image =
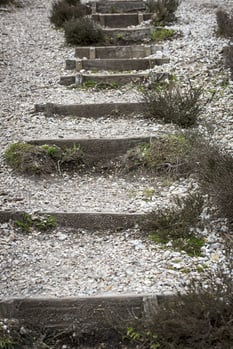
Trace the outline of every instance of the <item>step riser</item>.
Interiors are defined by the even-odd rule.
[[[110,230],[115,231],[121,229],[127,229],[132,228],[136,225],[141,226],[146,218],[146,214],[125,214],[103,213],[92,213],[87,212],[81,213],[46,212],[46,215],[53,216],[55,219],[58,226],[67,227],[71,227],[77,229],[84,229],[92,231],[97,230]],[[4,223],[10,221],[8,220],[15,221],[23,219],[24,212],[0,211],[0,223]],[[43,213],[40,214],[43,216]]]
[[[65,329],[63,330],[73,329],[79,335],[83,333],[89,333],[93,331],[98,334],[111,329],[126,330],[130,326],[136,324],[139,320],[148,321],[152,320],[155,313],[159,306],[165,303],[175,301],[175,296],[167,295],[121,295],[123,296],[83,297],[59,298],[19,298],[4,300],[0,301],[0,318],[19,320],[21,325],[25,325],[40,326],[44,329]]]
[[[66,86],[73,85],[82,86],[86,82],[90,82],[98,84],[98,83],[102,83],[111,84],[115,83],[119,85],[122,85],[133,82],[131,83],[137,84],[142,83],[148,76],[148,74],[144,73],[146,74],[121,74],[113,75],[115,74],[109,75],[97,75],[87,74],[89,75],[80,74],[69,76],[65,76],[60,78],[60,84]],[[153,82],[160,81],[169,77],[169,74],[165,73],[153,73]]]
[[[140,13],[138,14],[96,14],[92,15],[92,19],[97,22],[102,26],[104,27],[117,28],[125,28],[129,26],[135,26],[140,24],[144,21],[150,20],[152,16],[153,15],[149,13],[145,14]]]
[[[103,32],[107,40],[108,40],[114,45],[116,45],[120,43],[120,42],[124,42],[132,44],[133,43],[145,42],[145,40],[151,40],[151,36],[152,30],[151,28],[129,29],[123,29],[120,28],[116,29],[103,29]]]
[[[157,58],[153,59],[138,59],[140,60],[134,59],[111,59],[79,60],[66,60],[66,70],[74,70],[79,71],[83,69],[87,70],[91,70],[95,69],[99,70],[116,71],[139,70],[143,70],[152,69],[156,65],[161,65],[167,63],[169,63],[169,59],[163,58]]]
[[[42,105],[35,105],[35,112],[44,112],[45,116],[50,117],[55,115],[64,116],[74,116],[84,118],[82,117],[89,118],[96,118],[109,116],[118,117],[129,116],[135,114],[137,115],[143,113],[145,109],[145,104],[141,103],[123,103],[93,104],[88,104],[82,105],[78,104],[70,105],[62,105],[56,104],[49,103]]]
[[[133,46],[118,46],[96,47],[77,47],[75,50],[75,57],[79,58],[96,59],[121,58],[141,58],[154,54],[158,51],[162,51],[162,46],[158,45],[149,46],[135,45]]]
[[[128,150],[137,146],[138,145],[150,142],[151,137],[137,137],[139,138],[105,139],[44,139],[34,140],[28,141],[29,144],[40,145],[46,144],[55,145],[63,149],[68,147],[79,146],[84,153],[85,160],[90,164],[95,163],[99,161],[105,161],[107,166],[107,162],[113,159],[125,154]]]
[[[146,7],[145,8],[145,3],[142,1],[113,1],[109,2],[105,1],[107,2],[97,2],[92,4],[92,13],[117,13],[128,12],[145,11]]]

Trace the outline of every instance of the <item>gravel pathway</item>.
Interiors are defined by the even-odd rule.
[[[191,179],[167,184],[147,177],[133,178],[119,178],[115,176],[73,175],[64,173],[62,177],[54,176],[47,180],[37,180],[18,176],[4,165],[2,154],[9,143],[30,138],[63,137],[94,137],[160,135],[175,129],[143,120],[138,116],[131,119],[115,119],[101,118],[97,120],[72,118],[45,118],[43,114],[33,114],[34,104],[51,102],[56,103],[90,103],[135,101],[141,98],[136,88],[125,87],[120,90],[98,91],[68,89],[58,84],[61,75],[68,74],[64,71],[65,59],[74,55],[73,48],[65,46],[62,32],[53,29],[48,20],[48,15],[52,0],[32,0],[28,6],[9,12],[0,12],[0,87],[1,91],[0,100],[0,144],[1,148],[0,169],[0,209],[25,210],[29,212],[45,211],[138,212],[147,212],[156,207],[166,206],[174,195],[182,195],[197,186]],[[55,295],[89,295],[106,293],[133,292],[162,293],[171,292],[179,288],[183,281],[187,282],[190,276],[202,277],[200,271],[208,267],[214,268],[222,258],[219,244],[221,240],[216,233],[221,228],[217,225],[206,228],[207,241],[203,253],[204,257],[192,258],[180,253],[162,249],[140,236],[137,229],[119,233],[111,232],[102,232],[70,231],[66,229],[58,229],[52,234],[33,233],[29,235],[20,234],[11,224],[1,224],[0,229],[1,233],[0,276],[0,297],[16,296]],[[228,41],[216,38],[214,31],[216,26],[215,13],[217,5],[229,6],[230,2],[226,0],[193,1],[183,0],[178,11],[178,21],[174,28],[182,31],[183,36],[165,43],[162,54],[171,58],[171,63],[154,68],[155,72],[169,71],[184,80],[188,78],[196,85],[203,85],[205,90],[204,99],[209,98],[211,90],[215,89],[215,98],[206,108],[202,116],[203,122],[213,122],[213,137],[224,147],[231,151],[233,146],[232,128],[233,114],[232,83],[226,84],[228,73],[222,66],[222,48]],[[148,199],[148,190],[153,193]]]

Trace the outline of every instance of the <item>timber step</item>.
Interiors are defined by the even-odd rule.
[[[103,213],[89,212],[53,212],[42,213],[44,212],[37,212],[35,215],[42,218],[46,216],[50,216],[54,217],[57,225],[61,227],[69,227],[77,229],[84,229],[92,231],[97,230],[108,230],[117,231],[121,229],[127,229],[135,227],[137,225],[141,227],[147,216],[147,214],[141,213],[117,213],[107,212]],[[22,211],[0,211],[0,223],[3,223],[11,221],[17,221],[22,220],[26,212]]]
[[[66,60],[66,70],[74,70],[78,71],[85,70],[95,70],[93,69],[100,70],[120,71],[135,70],[143,70],[152,69],[156,65],[162,65],[170,62],[169,58],[150,58],[128,59],[122,58],[117,59],[113,58],[113,59],[110,58],[106,59],[78,59],[80,60],[70,59]]]
[[[148,43],[152,41],[152,34],[153,30],[154,29],[149,26],[148,27],[138,28],[139,27],[131,28],[103,28],[102,30],[107,42],[111,45],[125,45],[139,43]]]
[[[141,24],[142,22],[150,20],[152,18],[153,14],[149,13],[144,13],[138,12],[140,13],[128,13],[108,14],[110,13],[102,14],[92,14],[92,19],[98,23],[103,27],[118,28],[125,28],[131,26],[136,26]]]
[[[149,56],[157,52],[162,50],[162,45],[132,45],[128,46],[117,46],[83,47],[77,47],[75,50],[75,57],[82,59],[82,58],[93,59],[121,58],[141,58]]]
[[[36,113],[39,112],[44,112],[45,116],[49,117],[57,115],[62,116],[73,116],[87,118],[91,118],[108,117],[110,116],[115,117],[119,117],[135,115],[142,114],[145,109],[145,103],[108,103],[76,104],[61,104],[47,103],[45,104],[36,104],[34,108]]]
[[[52,145],[56,145],[62,149],[71,148],[75,146],[79,147],[83,153],[88,164],[92,164],[100,161],[104,161],[106,162],[123,155],[127,153],[127,151],[139,145],[149,143],[153,137],[134,137],[130,138],[91,138],[69,139],[40,139],[30,140],[26,143],[37,145],[45,145],[43,144]]]
[[[146,6],[144,1],[140,0],[129,0],[121,1],[123,0],[117,1],[105,1],[101,1],[93,2],[91,3],[92,11],[93,14],[98,13],[127,13],[131,12],[144,11],[146,10]]]
[[[154,82],[161,81],[169,77],[169,73],[159,73],[155,72],[151,73],[142,72],[138,73],[124,73],[112,74],[106,75],[108,74],[89,74],[81,73],[73,75],[64,76],[60,78],[60,84],[65,86],[76,85],[76,86],[97,87],[101,88],[108,87],[117,87],[126,84],[130,83],[139,84],[148,79],[149,77]]]

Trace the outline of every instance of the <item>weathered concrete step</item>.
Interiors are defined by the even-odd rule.
[[[81,86],[86,84],[90,87],[97,87],[94,85],[99,84],[100,88],[102,84],[109,85],[110,88],[112,84],[116,84],[111,87],[116,87],[132,82],[135,84],[140,83],[147,79],[149,75],[148,73],[137,73],[133,74],[129,73],[115,74],[87,74],[81,73],[79,74],[67,76],[60,77],[60,84],[65,86],[74,85]],[[160,81],[169,77],[169,74],[165,73],[159,73],[153,72],[153,77],[151,73],[150,76],[153,80],[153,82]]]
[[[143,43],[147,43],[152,40],[152,34],[153,28],[149,27],[139,28],[135,27],[137,28],[113,28],[103,29],[103,32],[107,42],[111,43],[111,45],[121,45],[125,43],[126,45],[140,42]]]
[[[92,231],[97,230],[110,230],[116,231],[120,229],[128,229],[136,226],[137,225],[141,225],[146,218],[146,214],[138,214],[118,213],[114,213],[78,212],[46,212],[46,217],[47,216],[53,216],[58,226],[66,227],[70,227],[78,229],[84,229]],[[0,223],[4,223],[10,221],[14,221],[22,219],[25,212],[19,211],[0,211]],[[42,211],[41,213],[36,214],[43,217],[45,215]]]
[[[127,330],[128,326],[133,326],[140,320],[151,320],[159,306],[171,300],[171,295],[150,295],[146,294],[138,295],[121,295],[78,297],[56,298],[12,298],[0,300],[0,318],[18,320],[23,327],[29,325],[37,327],[40,326],[44,329],[73,329],[77,335],[88,334],[92,332],[97,333],[111,329],[118,330]]]
[[[134,13],[108,14],[110,13],[102,14],[94,14],[92,15],[92,19],[97,22],[102,26],[105,27],[118,28],[122,28],[131,26],[135,26],[140,24],[144,21],[150,20],[153,14],[149,13],[143,13],[139,12],[141,13]]]
[[[84,69],[87,70],[94,70],[92,69],[101,70],[119,71],[136,70],[143,70],[152,69],[156,65],[160,65],[165,64],[170,62],[169,58],[151,58],[129,59],[122,58],[118,59],[112,58],[114,59],[86,59],[80,60],[70,59],[66,60],[66,69],[79,71]]]
[[[137,114],[141,114],[145,109],[145,103],[107,103],[93,104],[95,103],[89,104],[72,104],[66,105],[60,104],[48,103],[46,104],[35,104],[35,112],[43,112],[48,117],[56,115],[67,116],[73,116],[89,118],[96,118],[108,116],[120,117],[124,116],[128,116]]]
[[[122,1],[103,1],[93,2],[92,5],[92,13],[121,13],[126,12],[145,11],[146,9],[145,3],[141,0],[130,0],[124,1],[120,0]]]
[[[162,45],[131,45],[129,46],[119,46],[87,47],[77,47],[75,50],[75,57],[80,58],[94,59],[101,58],[107,59],[108,58],[142,58],[154,54],[158,51],[162,50]]]
[[[79,146],[85,155],[85,160],[90,164],[95,163],[102,160],[107,161],[111,160],[125,154],[128,150],[137,146],[138,145],[148,143],[154,137],[134,137],[130,138],[91,138],[69,139],[40,139],[32,140],[28,141],[29,144],[40,145],[46,144],[51,145],[56,145],[62,149],[64,149],[68,147]]]

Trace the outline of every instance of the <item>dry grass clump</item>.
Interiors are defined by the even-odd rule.
[[[153,212],[149,215],[145,224],[145,228],[150,232],[150,236],[152,240],[158,243],[166,244],[171,241],[172,247],[176,249],[186,251],[189,255],[194,256],[201,255],[201,247],[204,245],[205,241],[202,237],[197,236],[193,233],[192,228],[197,227],[200,223],[200,217],[203,207],[204,201],[202,195],[198,193],[190,194],[186,197],[182,199],[177,197],[174,199],[175,207],[162,209],[158,211]]]
[[[147,0],[146,3],[146,7],[148,11],[155,14],[153,20],[153,24],[158,25],[163,25],[167,24],[176,20],[176,18],[175,13],[180,3],[180,0]]]
[[[219,9],[216,13],[217,25],[217,34],[224,37],[228,38],[233,39],[233,10],[227,12],[223,9]]]
[[[83,4],[81,4],[80,0],[59,0],[53,2],[50,14],[50,21],[57,27],[63,27],[66,21],[82,17],[91,13],[91,9],[87,6]]]
[[[170,134],[154,139],[149,143],[143,144],[128,151],[125,157],[123,158],[122,163],[123,168],[127,171],[140,170],[142,169],[157,175],[165,175],[173,178],[186,177],[192,172],[192,161],[190,159],[192,148],[192,139],[188,134],[182,133],[178,133],[174,134]]]
[[[65,23],[64,27],[65,31],[65,38],[67,43],[73,45],[84,45],[99,44],[104,43],[105,39],[104,36],[103,31],[100,26],[90,19],[88,18],[79,18],[81,19],[71,20]]]
[[[143,95],[146,107],[144,116],[148,118],[164,121],[162,122],[166,123],[172,123],[184,128],[196,126],[199,117],[203,110],[203,103],[201,103],[202,89],[200,88],[195,88],[190,85],[185,88],[181,88],[177,86],[174,86],[162,89],[144,89]]]

